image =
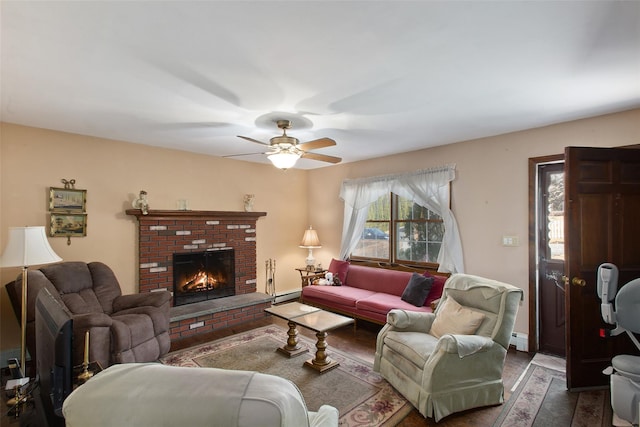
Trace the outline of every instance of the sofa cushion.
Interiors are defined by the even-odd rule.
[[[448,277],[433,275],[428,272],[424,272],[424,276],[429,278],[429,277],[433,278],[433,283],[430,290],[425,302],[425,305],[430,306],[432,302],[433,302],[441,298],[442,296],[444,285]]]
[[[430,334],[438,338],[446,334],[458,334],[467,335],[475,333],[486,316],[481,313],[462,306],[453,298],[449,296],[445,301],[443,306],[439,310],[431,327]]]
[[[325,286],[314,285],[304,287],[302,291],[303,297],[306,300],[321,302],[324,301],[328,301],[339,304],[344,306],[355,307],[358,300],[363,299],[375,294],[376,293],[365,289],[354,288],[349,286]]]
[[[382,292],[398,296],[401,296],[408,282],[411,277],[412,273],[406,271],[392,270],[387,269],[356,265],[351,264],[347,276],[347,280],[345,284],[352,287],[367,289],[376,292]]]
[[[335,259],[332,259],[329,267],[328,271],[332,273],[334,277],[338,278],[342,284],[345,284],[349,268],[349,261],[343,261]]]
[[[423,275],[413,273],[400,299],[418,307],[423,306],[429,293],[431,287],[433,283],[433,278],[428,278]]]
[[[356,302],[356,308],[360,311],[366,311],[378,313],[385,315],[392,309],[403,309],[411,311],[417,311],[432,312],[430,308],[425,306],[417,307],[409,303],[402,300],[397,296],[384,293],[375,293],[374,295],[361,299]]]
[[[427,360],[435,349],[438,343],[438,339],[422,332],[390,331],[384,335],[384,344],[401,358],[392,354],[385,354],[385,357],[390,357],[396,367],[407,374],[412,375],[413,378],[421,378],[423,369]],[[406,360],[412,362],[414,366],[406,366]],[[382,351],[388,352],[387,348]]]

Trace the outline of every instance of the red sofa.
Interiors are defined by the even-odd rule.
[[[431,303],[441,297],[443,287],[447,277],[433,275],[434,281],[424,304],[419,307],[404,301],[401,297],[413,273],[412,272],[349,264],[344,275],[345,265],[341,266],[343,271],[337,272],[332,261],[332,266],[328,269],[336,275],[341,276],[342,286],[329,286],[315,285],[305,286],[302,290],[301,299],[304,303],[357,318],[380,324],[386,323],[387,313],[392,309],[397,308],[413,311],[432,312]],[[425,275],[432,276],[426,272]]]

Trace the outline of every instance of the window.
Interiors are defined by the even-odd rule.
[[[442,272],[457,273],[464,273],[464,260],[459,232],[453,213],[450,208],[450,185],[455,176],[455,165],[447,165],[408,173],[343,180],[340,197],[344,202],[344,224],[339,257],[344,260],[351,258],[369,259],[380,261],[410,263],[403,258],[413,258],[412,264],[419,263]],[[363,234],[364,228],[371,229],[376,228],[387,236],[373,230],[368,234]],[[404,204],[411,209],[395,208]],[[429,207],[437,215],[420,207]],[[407,200],[399,199],[395,196],[401,196]],[[405,214],[398,217],[398,211]]]
[[[444,224],[442,218],[434,212],[407,199],[392,193],[381,197],[369,206],[365,228],[355,249],[350,256],[355,259],[367,259],[414,264],[436,264],[444,234]]]
[[[355,250],[352,253],[352,257],[356,257],[368,259],[377,259],[390,260],[390,255],[391,205],[391,197],[386,195],[381,197],[369,206],[367,219],[364,230]]]

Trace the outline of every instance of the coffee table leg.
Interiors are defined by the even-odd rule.
[[[326,351],[327,345],[326,340],[327,332],[316,332],[317,341],[316,346],[317,350],[314,358],[309,360],[305,361],[304,365],[314,369],[322,373],[334,368],[338,366],[339,362],[332,360],[327,356]]]
[[[291,321],[288,322],[289,329],[287,333],[288,335],[287,343],[285,346],[278,348],[278,350],[289,357],[297,356],[308,351],[307,349],[299,345],[297,338],[298,333],[296,328],[296,324]]]

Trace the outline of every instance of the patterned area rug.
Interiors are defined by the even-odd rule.
[[[412,410],[412,406],[379,375],[372,371],[371,365],[331,347],[329,335],[329,346],[327,350],[329,357],[340,362],[339,367],[321,374],[303,365],[304,361],[312,357],[316,350],[315,342],[304,336],[298,335],[298,342],[310,351],[295,358],[289,358],[275,350],[286,343],[287,330],[274,325],[270,325],[187,349],[174,352],[165,356],[160,362],[168,365],[194,367],[211,367],[255,371],[279,376],[288,379],[297,385],[301,391],[309,410],[315,411],[324,403],[338,408],[340,415],[340,426],[394,426]]]
[[[611,426],[612,414],[609,390],[598,390],[575,393],[567,391],[564,369],[564,360],[542,355],[541,359],[536,356],[522,376],[515,390],[509,399],[495,422],[493,427],[510,427],[515,426],[522,427],[537,426],[606,427]]]

